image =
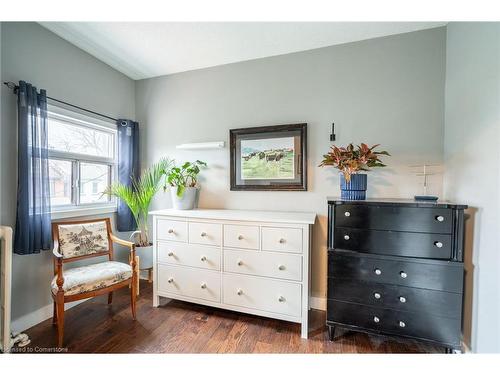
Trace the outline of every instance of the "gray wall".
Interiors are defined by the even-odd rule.
[[[247,209],[314,211],[320,216],[314,231],[312,263],[312,294],[324,298],[326,289],[326,197],[339,194],[339,179],[335,170],[316,168],[330,145],[329,136],[331,122],[336,121],[338,145],[352,142],[381,143],[393,156],[387,160],[389,168],[370,173],[368,195],[378,197],[410,197],[420,192],[417,178],[413,174],[408,165],[423,163],[442,163],[443,154],[444,87],[445,71],[445,27],[250,61],[138,81],[136,85],[136,114],[143,127],[142,140],[143,159],[150,163],[167,154],[181,161],[199,159],[207,161],[210,167],[203,175],[200,206]],[[181,143],[228,140],[229,128],[291,123],[308,122],[309,192],[229,192],[229,150],[178,151],[174,146]],[[156,208],[170,207],[169,194],[159,194],[155,202]],[[432,181],[434,193],[442,193],[442,178],[438,176]]]
[[[114,117],[135,118],[134,84],[132,80],[35,23],[13,23],[3,22],[1,33],[1,77],[2,81],[14,81],[25,80],[32,83],[38,87],[47,89],[49,95]],[[45,252],[37,255],[22,256],[15,255],[13,262],[13,297],[12,316],[14,320],[43,308],[51,303],[49,284],[52,276],[51,252]],[[2,97],[0,160],[1,175],[0,192],[0,224],[12,226],[15,224],[17,169],[16,97],[1,84]]]
[[[444,180],[444,189],[446,198],[468,204],[472,207],[468,212],[471,217],[467,222],[466,249],[466,287],[464,333],[465,339],[475,352],[500,352],[500,290],[499,285],[500,245],[500,174],[499,170],[500,154],[499,144],[500,138],[500,23],[450,23],[447,30],[447,48],[444,151],[446,172]]]

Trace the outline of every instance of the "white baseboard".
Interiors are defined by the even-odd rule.
[[[326,298],[324,297],[315,297],[311,296],[309,299],[310,307],[313,309],[321,310],[326,311]]]

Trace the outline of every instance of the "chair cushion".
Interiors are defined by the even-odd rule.
[[[110,286],[129,279],[132,277],[132,267],[124,263],[113,261],[109,261],[65,270],[63,273],[64,281],[63,287],[65,295],[72,295],[92,291]],[[57,293],[58,288],[56,283],[57,275],[52,281],[51,287],[54,293]]]
[[[58,225],[59,245],[59,253],[65,258],[70,258],[103,252],[107,252],[109,248],[107,228],[105,221],[99,221],[80,224],[64,224]]]

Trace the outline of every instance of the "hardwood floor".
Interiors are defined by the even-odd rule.
[[[300,338],[300,325],[298,324],[233,312],[177,301],[173,301],[158,308],[152,308],[152,285],[141,281],[141,293],[137,305],[137,321],[132,321],[128,290],[115,291],[113,305],[107,305],[107,296],[98,297],[80,304],[66,312],[65,336],[65,351],[72,353],[436,353],[444,353],[442,348],[411,340],[404,340],[352,332],[337,329],[337,336],[334,342],[328,341],[327,329],[324,325],[325,315],[323,311],[311,310],[310,317],[310,337],[307,341]],[[56,343],[56,329],[49,319],[26,331],[32,340],[25,352],[52,352]]]

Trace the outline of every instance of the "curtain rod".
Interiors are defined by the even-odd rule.
[[[57,99],[47,96],[47,99],[75,108],[90,113],[106,118],[115,122],[119,121],[118,120],[110,116],[105,115],[85,108],[76,105]],[[8,88],[13,90],[14,94],[19,88],[19,86],[12,82],[3,82]]]

